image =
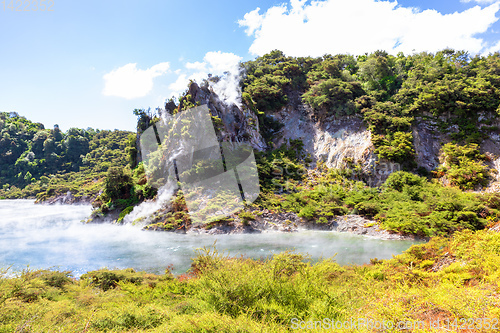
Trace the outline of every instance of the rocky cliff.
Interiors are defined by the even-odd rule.
[[[296,91],[289,92],[289,104],[269,115],[284,126],[274,134],[270,142],[265,143],[260,131],[258,117],[250,108],[241,103],[229,104],[222,100],[212,88],[209,82],[205,81],[201,86],[195,83],[190,84],[188,92],[194,101],[202,105],[208,105],[213,116],[219,117],[222,121],[221,137],[223,141],[242,141],[249,142],[255,150],[260,151],[279,147],[290,140],[302,140],[305,152],[314,162],[310,164],[313,169],[320,161],[330,168],[340,168],[354,165],[359,166],[360,173],[365,175],[364,180],[372,186],[379,186],[392,172],[402,170],[400,165],[377,157],[370,132],[360,115],[328,118],[320,120],[315,117],[312,108],[301,100],[301,95]],[[450,120],[445,117],[437,118],[427,117],[416,117],[412,130],[414,145],[416,166],[430,172],[434,170],[442,163],[441,152],[442,145],[452,141],[450,135],[458,130],[453,125],[442,131],[443,124]],[[488,156],[487,165],[493,169],[500,169],[500,136],[493,129],[480,145],[482,153]],[[500,175],[495,172],[486,191],[498,191],[500,187]],[[500,123],[494,118],[488,120],[495,126],[500,129]],[[172,108],[166,105],[167,112],[171,112]]]

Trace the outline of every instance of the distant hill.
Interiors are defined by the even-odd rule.
[[[62,132],[57,125],[50,129],[45,129],[44,124],[32,122],[14,112],[1,112],[0,117],[0,197],[9,198],[37,198],[44,200],[67,194],[68,191],[72,193],[72,201],[84,200],[89,201],[102,189],[104,176],[110,166],[126,167],[129,160],[126,150],[129,135],[135,143],[135,134],[127,131],[103,131],[91,129],[70,128],[66,133]]]

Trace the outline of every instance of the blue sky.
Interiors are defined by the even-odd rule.
[[[165,99],[180,94],[189,78],[199,80],[208,73],[218,74],[234,69],[237,62],[249,60],[277,48],[292,56],[344,53],[356,54],[384,49],[391,53],[404,52],[435,51],[447,47],[485,54],[500,50],[500,2],[491,0],[449,1],[422,1],[402,0],[395,2],[369,0],[279,1],[112,1],[83,1],[53,0],[52,12],[30,10],[18,12],[9,8],[9,0],[0,8],[0,111],[15,111],[50,128],[57,123],[64,131],[71,127],[135,130],[133,108],[162,107]]]

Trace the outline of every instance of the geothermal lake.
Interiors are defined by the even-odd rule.
[[[276,232],[257,234],[225,235],[212,235],[178,234],[162,232],[142,231],[140,226],[104,224],[85,224],[80,222],[91,214],[91,206],[79,205],[35,205],[33,200],[0,200],[0,268],[11,267],[11,272],[27,268],[53,268],[72,271],[75,278],[86,272],[104,267],[113,268],[131,268],[157,273],[163,273],[168,265],[174,265],[174,273],[180,274],[187,271],[197,248],[213,245],[215,240],[217,249],[233,256],[243,255],[247,257],[262,258],[288,249],[310,254],[313,259],[333,257],[337,253],[335,259],[340,265],[369,263],[370,258],[386,259],[401,253],[412,245],[419,242],[411,241],[381,240],[367,237],[328,231],[307,231],[296,233],[280,233]]]

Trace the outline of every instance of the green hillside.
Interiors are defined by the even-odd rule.
[[[474,143],[478,144],[492,133],[499,133],[500,129],[492,124],[500,118],[500,54],[471,57],[467,53],[450,50],[444,50],[435,54],[421,53],[408,56],[401,54],[393,56],[381,51],[359,56],[345,55],[326,55],[322,58],[300,57],[288,57],[278,50],[243,64],[246,74],[243,84],[243,101],[250,107],[260,113],[264,134],[271,133],[276,126],[266,115],[289,103],[291,92],[298,92],[303,102],[311,106],[314,114],[319,121],[356,115],[362,116],[372,133],[372,139],[379,157],[403,164],[408,169],[414,168],[414,156],[412,128],[417,116],[437,121],[443,133],[449,133],[456,144],[462,145]],[[458,126],[458,131],[453,131],[454,125]]]
[[[78,201],[86,195],[88,201],[102,189],[106,172],[110,166],[125,167],[129,162],[129,156],[126,149],[129,141],[129,136],[133,138],[135,147],[135,134],[125,131],[104,131],[89,129],[70,128],[66,133],[62,132],[56,124],[53,129],[45,129],[43,124],[35,123],[15,113],[2,112],[0,116],[0,197],[7,198],[36,198],[44,200],[71,192]]]

